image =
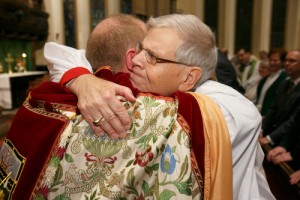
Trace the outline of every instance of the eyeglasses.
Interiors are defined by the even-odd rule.
[[[287,59],[284,61],[286,65],[286,63],[288,63],[292,64],[300,62],[300,60],[291,59]]]
[[[186,65],[190,66],[190,65],[183,63],[170,60],[166,59],[160,58],[152,51],[143,47],[142,43],[138,42],[136,48],[137,54],[139,54],[143,49],[145,52],[145,54],[147,62],[153,65],[156,65],[156,63],[173,63],[177,64]]]

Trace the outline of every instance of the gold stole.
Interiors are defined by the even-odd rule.
[[[232,151],[230,139],[228,130],[226,122],[223,114],[219,107],[213,101],[210,97],[196,93],[191,93],[196,99],[199,105],[201,112],[203,120],[204,134],[205,142],[204,175],[204,200],[210,200],[231,199],[233,198],[232,177]]]

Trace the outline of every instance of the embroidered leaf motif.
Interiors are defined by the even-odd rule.
[[[71,155],[67,153],[65,153],[65,160],[70,163],[74,162],[74,161]]]
[[[183,131],[184,130],[180,130],[177,136],[177,141],[180,146],[181,144],[182,137]]]
[[[175,145],[172,149],[172,153],[175,153],[176,151],[176,147]]]
[[[153,142],[154,144],[157,140],[158,138],[155,134],[153,137]]]
[[[136,194],[134,195],[138,196],[138,191],[136,189],[134,184],[135,184],[134,168],[131,168],[133,169],[129,169],[131,170],[129,171],[127,176],[126,179],[128,185],[124,185],[126,186],[124,187],[128,189],[127,193],[130,194]]]
[[[72,199],[62,194],[57,196],[56,196],[54,200],[70,200]]]
[[[35,198],[34,200],[44,200],[44,197],[40,194],[38,194]]]
[[[171,133],[172,128],[175,122],[175,120],[173,117],[169,125],[166,129],[164,133],[163,134],[166,138],[170,138],[169,137]]]
[[[152,134],[147,134],[149,135],[145,135],[140,138],[136,143],[137,144],[148,144],[149,142],[152,138]]]
[[[156,102],[156,100],[152,98],[148,97],[145,97],[144,99],[145,107],[148,106],[152,107],[156,107],[160,105],[160,103]]]
[[[147,182],[144,180],[143,179],[142,188],[145,195],[145,196],[149,196],[147,194],[149,190],[149,186]]]
[[[138,123],[135,123],[136,128],[137,127],[138,127],[142,126]]]
[[[134,122],[133,129],[131,131],[132,136],[135,137],[136,137],[137,133],[136,128],[138,126],[134,126],[137,124],[135,123]]]
[[[176,195],[175,192],[165,189],[161,194],[160,192],[159,199],[162,200],[168,200],[172,197]]]
[[[126,167],[128,167],[132,164],[134,160],[131,160],[127,163]]]
[[[152,102],[151,107],[156,107],[160,105],[160,103],[156,102],[157,103],[153,103]]]
[[[159,168],[159,163],[157,163],[152,166],[152,170],[157,171]]]
[[[170,110],[170,116],[173,117],[175,116],[176,110],[175,108],[174,108]]]
[[[125,146],[123,149],[122,158],[127,160],[128,159],[129,159],[132,153],[132,151],[130,147],[126,145]]]
[[[191,182],[191,177],[189,177],[189,179],[185,182],[174,182],[174,184],[177,188],[180,193],[182,194],[191,195],[192,193],[191,189],[192,183],[191,185],[192,180]]]
[[[188,159],[186,156],[183,164],[182,164],[179,176],[179,180],[178,181],[182,180],[185,175],[186,175],[188,168]]]
[[[160,148],[156,147],[156,155],[160,154],[159,153],[159,149]]]
[[[116,153],[120,151],[123,145],[122,141],[120,140],[116,140],[108,139],[106,140],[102,139],[84,138],[83,137],[82,142],[84,146],[88,151],[92,153],[96,156],[101,157],[109,157],[116,154]],[[107,134],[106,137],[108,138]]]
[[[49,189],[49,192],[55,192],[59,189],[57,188],[52,188],[54,189]]]
[[[54,187],[64,182],[59,180],[63,179],[62,178],[63,174],[63,170],[61,165],[59,165],[56,171],[53,183],[50,188],[51,188],[50,191],[53,191],[55,188]]]
[[[153,169],[151,167],[147,166],[145,168],[145,173],[149,175],[151,177],[153,173]]]
[[[170,108],[169,107],[167,108],[163,111],[163,117],[166,118],[169,114]]]
[[[86,194],[85,196],[85,199],[88,200],[97,200],[100,198],[96,198],[97,192],[97,190],[95,190],[91,195],[89,198]]]
[[[126,180],[128,185],[132,187],[134,186],[135,180],[134,172],[134,168],[132,168],[129,172],[127,177]]]

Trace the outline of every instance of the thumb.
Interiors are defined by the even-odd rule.
[[[127,87],[123,86],[118,86],[116,89],[116,94],[124,97],[125,98],[127,99],[125,100],[131,101],[135,101],[136,99],[133,94],[131,90]]]

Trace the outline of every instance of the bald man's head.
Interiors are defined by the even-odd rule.
[[[114,71],[121,71],[125,66],[125,55],[127,50],[131,48],[135,48],[138,41],[142,41],[146,33],[146,27],[145,23],[138,19],[130,15],[120,14],[119,15],[115,15],[105,19],[98,24],[93,31],[87,43],[86,56],[92,66],[94,71],[98,69],[99,67],[107,65],[113,67]]]

